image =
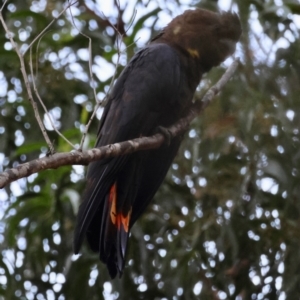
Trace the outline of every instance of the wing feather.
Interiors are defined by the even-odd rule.
[[[82,203],[79,210],[74,240],[74,252],[78,253],[85,234],[92,249],[100,254],[100,259],[106,263],[112,277],[123,271],[129,232],[129,228],[150,201],[161,183],[177,151],[180,141],[176,140],[169,149],[152,152],[148,151],[141,152],[130,155],[107,159],[90,164],[87,173],[87,184]],[[97,147],[143,136],[151,135],[159,125],[166,126],[175,121],[182,112],[180,105],[182,105],[180,87],[181,74],[179,58],[175,50],[166,44],[152,44],[137,53],[121,74],[114,87],[109,99],[107,106],[104,111],[98,134]],[[111,187],[116,184],[116,213],[120,219],[124,218],[128,224],[127,232],[124,224],[111,219],[110,215],[113,208],[109,202]],[[154,181],[145,188],[139,187],[141,183],[145,185],[148,180]],[[161,158],[165,160],[163,166],[159,166]],[[146,174],[149,166],[151,175]],[[154,174],[156,167],[159,174]],[[154,162],[155,168],[150,165]]]

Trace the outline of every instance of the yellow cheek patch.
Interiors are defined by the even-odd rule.
[[[196,49],[188,48],[187,50],[190,55],[194,58],[199,58],[199,53]]]
[[[180,27],[179,25],[175,27],[173,31],[173,32],[176,36],[181,30],[181,25]]]
[[[132,207],[126,216],[123,216],[122,212],[118,213],[117,212],[116,206],[117,198],[117,192],[116,183],[114,183],[110,189],[109,196],[110,214],[111,222],[120,230],[122,226],[125,232],[127,232],[129,231],[129,227],[130,219],[132,211]]]

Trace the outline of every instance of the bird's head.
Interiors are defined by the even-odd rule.
[[[197,9],[186,11],[172,20],[157,39],[157,42],[165,42],[178,49],[181,50],[196,60],[204,67],[204,71],[208,71],[212,67],[218,65],[228,57],[234,53],[236,44],[240,37],[242,31],[240,21],[238,17],[235,13],[223,12],[219,14],[203,9]]]

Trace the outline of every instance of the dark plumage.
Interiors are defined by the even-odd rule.
[[[98,134],[97,147],[143,136],[148,136],[154,134],[159,126],[170,126],[182,117],[191,103],[194,93],[203,73],[218,65],[226,58],[233,53],[241,32],[240,22],[236,14],[228,13],[217,14],[206,10],[197,9],[187,11],[173,20],[150,44],[135,55],[121,74],[111,93],[102,118]],[[88,168],[87,183],[81,206],[79,212],[74,241],[74,252],[78,253],[85,235],[92,250],[99,253],[100,259],[106,264],[112,279],[117,275],[121,276],[124,268],[129,230],[152,199],[164,178],[180,145],[181,137],[176,137],[171,140],[169,145],[156,150],[138,152],[130,155],[113,158],[91,163]]]

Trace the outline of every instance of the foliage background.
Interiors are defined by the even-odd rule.
[[[243,28],[243,35],[236,51],[242,62],[234,77],[214,101],[192,125],[166,179],[149,208],[132,230],[128,260],[123,278],[110,281],[107,272],[96,256],[84,245],[81,256],[72,255],[72,236],[77,209],[84,184],[84,167],[77,166],[45,171],[11,184],[0,192],[0,299],[235,299],[300,299],[300,193],[299,174],[300,162],[299,139],[300,111],[300,44],[299,39],[300,17],[300,5],[298,0],[271,0],[195,1],[181,0],[159,1],[133,0],[121,1],[121,10],[117,9],[116,2],[107,1],[108,9],[102,13],[101,1],[81,0],[72,8],[73,22],[68,12],[59,18],[33,49],[33,61],[38,63],[36,81],[41,96],[61,131],[74,143],[79,143],[81,133],[95,105],[88,68],[88,40],[78,30],[92,38],[93,70],[97,84],[98,98],[103,98],[112,78],[117,59],[116,32],[114,26],[123,34],[137,8],[137,14],[132,25],[124,36],[118,73],[134,53],[175,16],[191,6],[217,10],[221,8],[232,9],[239,12]],[[27,99],[17,57],[5,35],[4,30],[0,29],[0,171],[45,154],[47,149]],[[46,25],[64,8],[65,2],[48,0],[28,1],[9,1],[3,11],[6,21],[20,48],[24,50]],[[200,84],[198,93],[201,94],[222,75],[230,60],[224,65],[211,71]],[[57,136],[44,118],[50,137],[54,140],[57,151],[69,151],[70,147]],[[92,125],[85,147],[93,147],[97,125],[96,120]]]

